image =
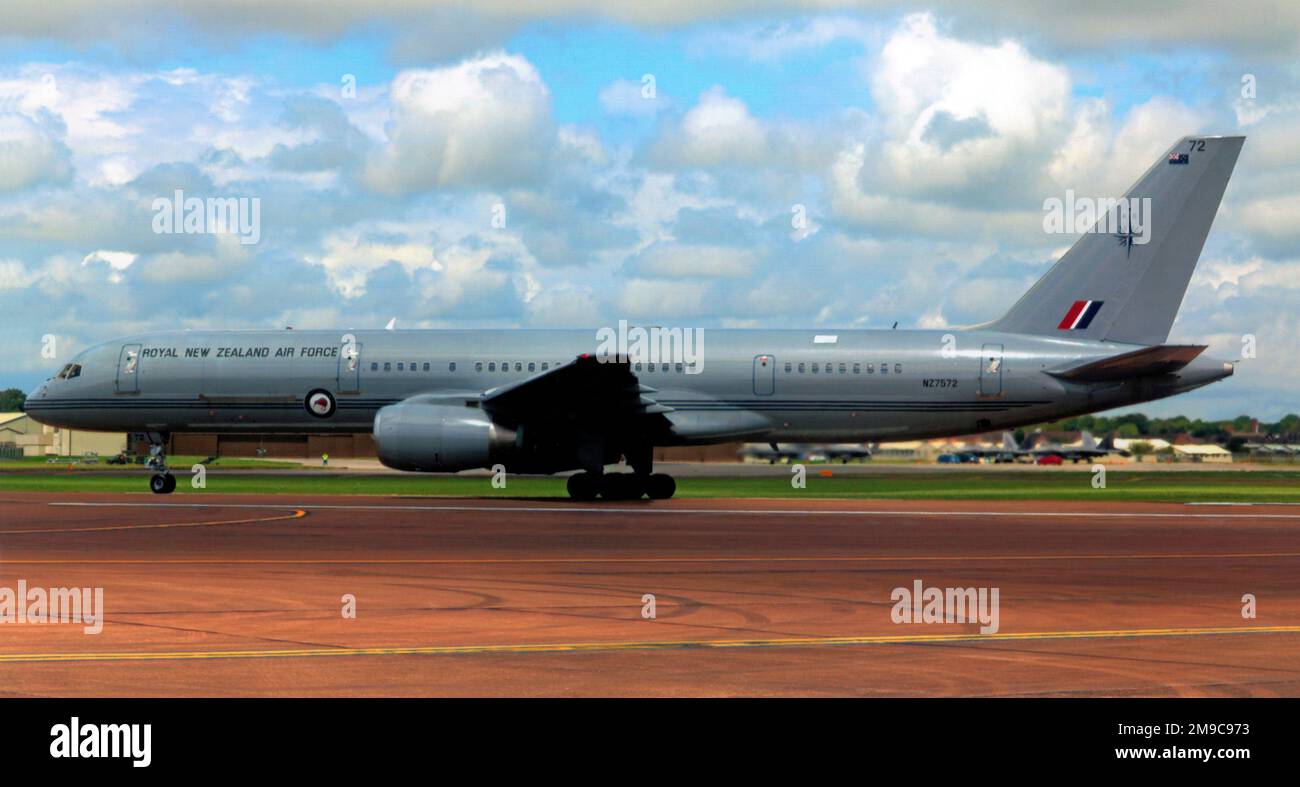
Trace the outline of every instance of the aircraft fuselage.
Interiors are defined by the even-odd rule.
[[[1200,358],[1176,374],[1101,384],[1075,384],[1047,374],[1049,369],[1133,350],[1133,345],[1040,337],[975,330],[706,330],[697,372],[679,362],[634,363],[632,371],[681,426],[667,442],[707,442],[741,438],[766,441],[850,442],[957,435],[1007,428],[1169,396],[1228,376],[1231,366]],[[370,432],[378,409],[421,394],[473,397],[540,374],[598,349],[595,330],[477,330],[279,331],[193,331],[154,333],[107,342],[82,352],[72,362],[78,374],[46,382],[27,400],[28,413],[41,422],[57,426],[108,431],[322,433]]]

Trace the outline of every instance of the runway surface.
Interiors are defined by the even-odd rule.
[[[0,492],[0,587],[103,587],[106,612],[102,633],[86,634],[78,624],[0,623],[0,696],[631,695],[912,695],[1300,696],[1300,506],[914,501],[693,500],[585,505],[550,501],[375,497],[61,495]],[[998,631],[981,634],[979,622],[894,623],[892,592],[920,581],[927,588],[998,588]],[[1256,596],[1258,617],[1243,619],[1243,593]],[[344,596],[355,597],[355,618],[344,617]],[[654,618],[646,618],[647,593],[654,596]]]

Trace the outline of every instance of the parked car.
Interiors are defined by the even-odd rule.
[[[1063,461],[1060,456],[1052,455],[1045,455],[1040,457],[1036,460],[1036,464],[1041,465],[1062,465]]]
[[[937,462],[943,464],[957,464],[962,462],[962,460],[957,454],[942,454],[937,457]]]

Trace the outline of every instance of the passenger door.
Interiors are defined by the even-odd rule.
[[[128,344],[123,346],[120,352],[116,378],[116,393],[139,393],[139,366],[141,358],[141,344]]]
[[[987,397],[1000,396],[1002,392],[1003,360],[1003,344],[986,344],[982,346],[980,377],[980,395]]]
[[[764,396],[772,395],[774,391],[774,382],[776,361],[774,357],[767,355],[759,355],[754,358],[753,365],[753,390],[755,395]]]
[[[338,384],[338,394],[354,394],[360,392],[360,384],[362,344],[354,343],[344,343],[339,355],[337,380]]]

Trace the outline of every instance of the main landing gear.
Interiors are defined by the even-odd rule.
[[[597,474],[584,471],[569,477],[567,487],[569,495],[575,500],[593,500],[599,497],[608,500],[636,500],[644,496],[654,499],[670,499],[676,491],[676,482],[671,476],[660,473],[647,474],[631,473],[605,473]]]
[[[166,443],[166,436],[159,433],[149,433],[148,437],[150,444],[149,459],[146,465],[155,471],[149,482],[150,490],[155,494],[169,494],[175,491],[176,485],[176,479],[169,471],[166,465],[165,447]]]
[[[634,442],[620,450],[633,472],[604,473],[604,463],[607,458],[617,459],[617,455],[606,451],[600,440],[593,437],[580,444],[578,457],[584,470],[570,477],[566,485],[570,497],[576,500],[593,500],[600,497],[606,500],[638,500],[645,496],[653,500],[670,499],[676,491],[676,483],[670,475],[653,472],[653,446],[648,443]]]

